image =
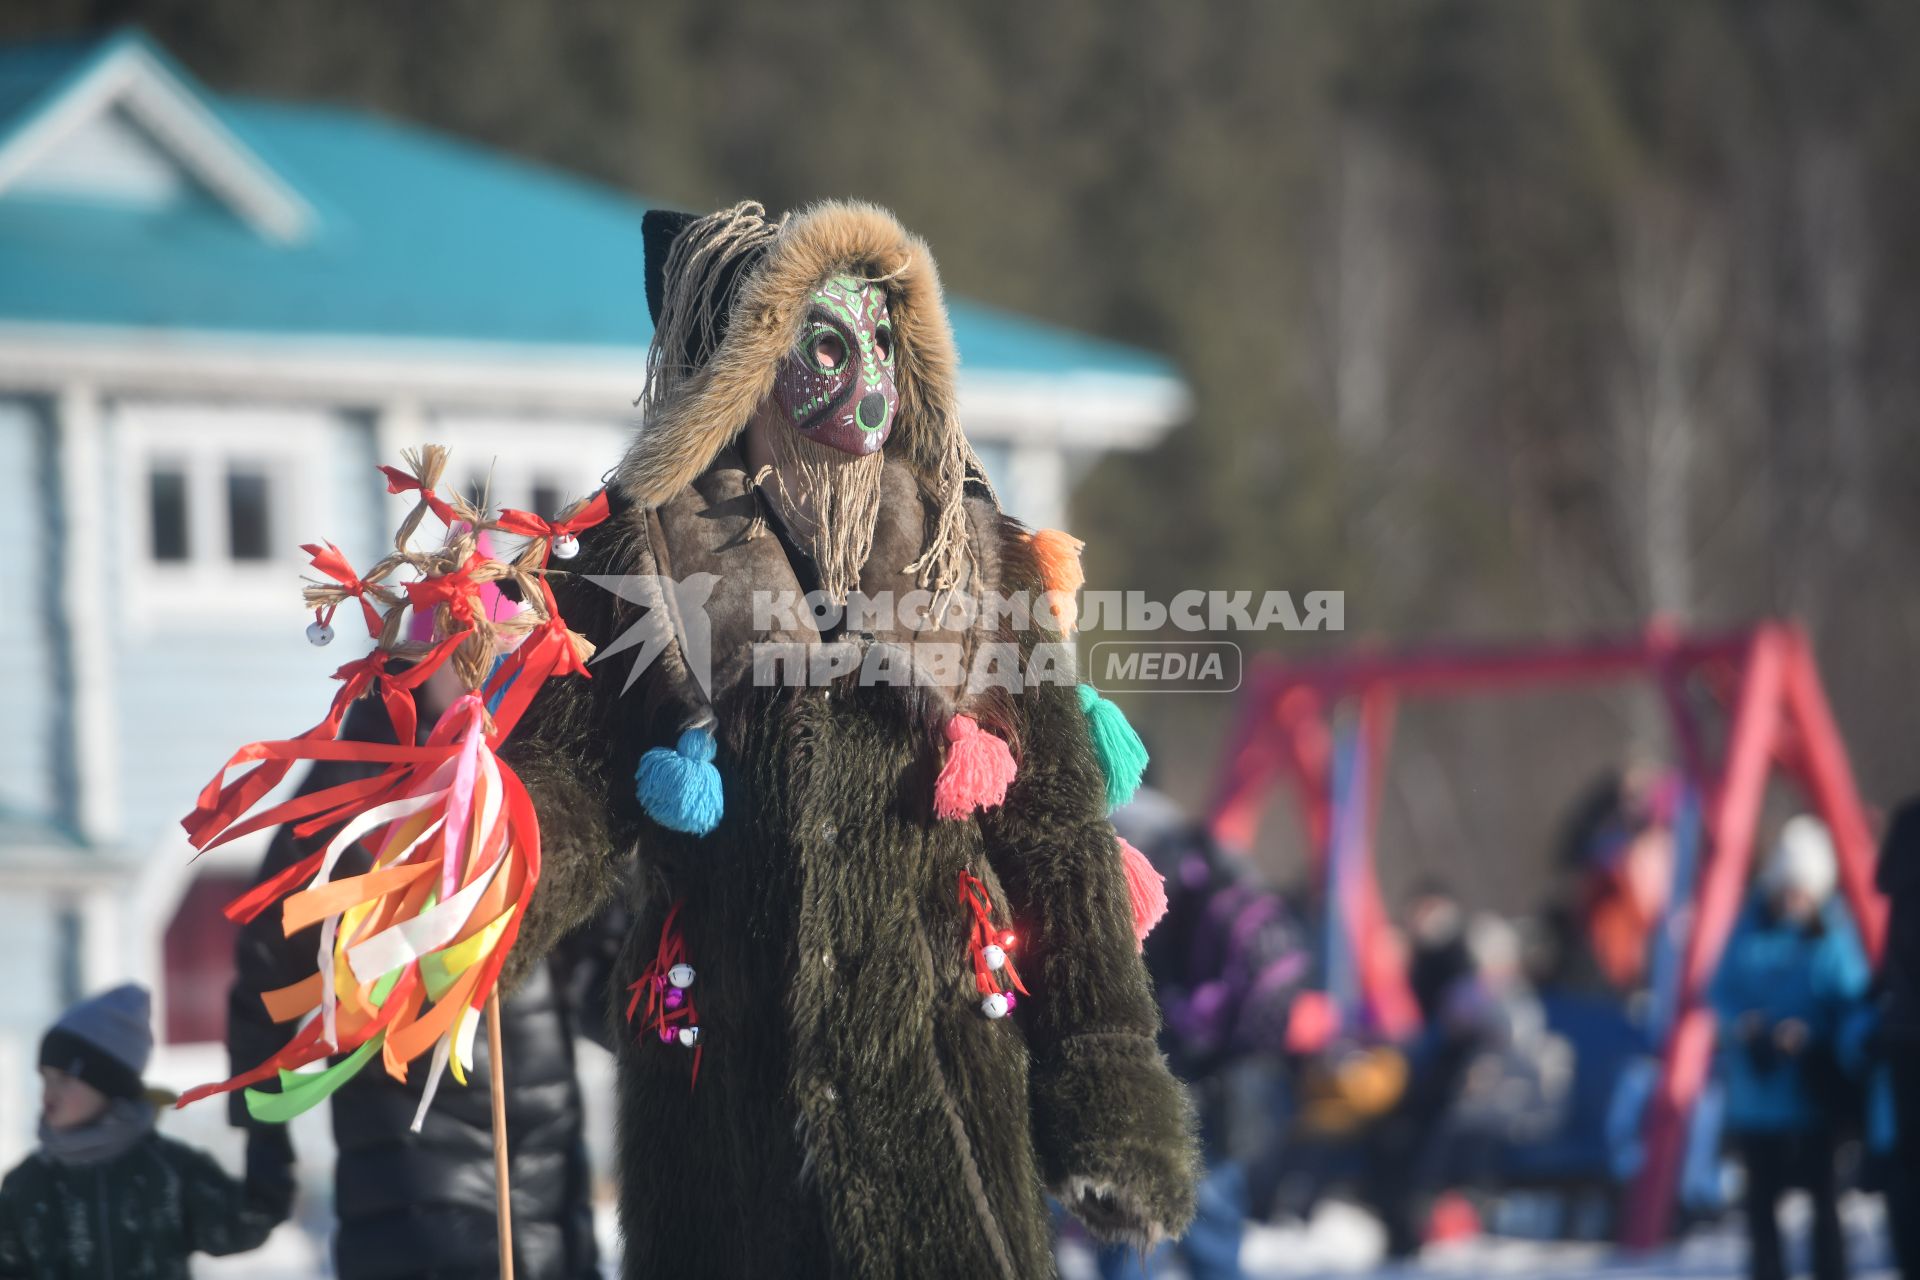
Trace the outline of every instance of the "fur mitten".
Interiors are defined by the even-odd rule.
[[[1032,1086],[1035,1139],[1046,1185],[1098,1240],[1144,1248],[1182,1233],[1192,1218],[1200,1163],[1191,1103],[1151,1038],[1133,1033],[1086,1033],[1063,1039],[1049,1059],[1033,1064]]]

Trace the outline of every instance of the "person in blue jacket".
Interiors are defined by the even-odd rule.
[[[1864,952],[1844,908],[1832,898],[1838,869],[1830,836],[1819,820],[1802,815],[1786,822],[1749,905],[1729,941],[1712,988],[1712,1001],[1718,1018],[1727,1096],[1727,1127],[1745,1164],[1749,1273],[1756,1280],[1784,1280],[1786,1273],[1776,1215],[1778,1200],[1793,1185],[1805,1186],[1813,1200],[1813,1261],[1816,1280],[1841,1280],[1846,1274],[1845,1245],[1838,1213],[1834,1158],[1842,1089],[1836,1055],[1842,1024],[1864,999],[1870,976]]]

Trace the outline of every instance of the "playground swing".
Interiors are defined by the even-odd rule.
[[[1834,835],[1843,892],[1870,957],[1879,956],[1886,912],[1872,885],[1872,835],[1807,639],[1796,625],[1771,620],[1731,634],[1685,635],[1655,624],[1639,637],[1568,644],[1359,654],[1306,663],[1267,662],[1251,670],[1209,824],[1223,849],[1250,849],[1266,799],[1277,786],[1291,785],[1330,911],[1350,941],[1326,971],[1333,1016],[1359,1018],[1384,1039],[1405,1039],[1420,1022],[1404,970],[1386,942],[1387,920],[1372,859],[1381,783],[1398,699],[1640,679],[1659,687],[1680,758],[1700,797],[1689,887],[1676,882],[1653,963],[1660,988],[1650,1006],[1649,1025],[1659,1062],[1640,1124],[1644,1147],[1620,1223],[1622,1244],[1649,1249],[1669,1236],[1694,1112],[1707,1086],[1715,1029],[1705,994],[1743,900],[1767,778],[1777,767]]]

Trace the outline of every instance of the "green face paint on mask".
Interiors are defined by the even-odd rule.
[[[887,294],[882,285],[843,275],[829,279],[811,295],[800,342],[777,372],[772,396],[785,422],[811,439],[857,456],[881,449],[890,431],[898,405],[894,339]]]

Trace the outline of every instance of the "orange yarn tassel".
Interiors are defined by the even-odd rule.
[[[1077,624],[1077,594],[1085,582],[1081,559],[1084,542],[1060,530],[1040,529],[1030,534],[1030,544],[1041,572],[1046,599],[1063,635],[1071,633]]]

